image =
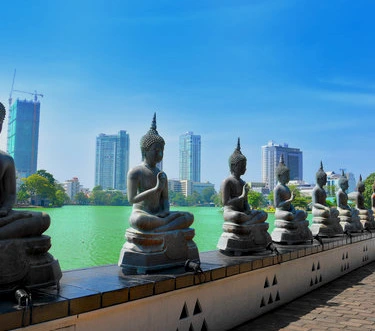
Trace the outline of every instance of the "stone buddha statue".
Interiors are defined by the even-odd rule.
[[[374,215],[375,212],[375,180],[372,186],[371,204],[371,208],[373,212]]]
[[[286,185],[290,179],[290,169],[285,165],[283,155],[281,155],[279,164],[276,170],[276,172],[278,183],[274,190],[274,203],[276,208],[275,215],[275,227],[271,235],[273,241],[282,244],[296,244],[313,240],[312,234],[309,228],[309,222],[306,220],[307,214],[304,210],[296,210],[292,203],[294,197],[288,186]]]
[[[343,171],[339,179],[338,183],[339,189],[336,194],[337,204],[337,208],[339,212],[340,225],[342,226],[344,232],[348,232],[350,233],[355,232],[359,232],[363,231],[363,227],[358,215],[358,210],[351,208],[348,204],[348,195],[346,192],[349,186],[347,177],[345,175]]]
[[[7,153],[0,151],[0,292],[5,291],[11,291],[15,288],[20,287],[30,288],[43,287],[53,285],[57,285],[62,275],[58,261],[53,258],[48,252],[51,246],[50,237],[42,234],[48,229],[50,222],[50,218],[48,214],[42,212],[16,211],[12,209],[16,199],[16,173],[14,159]],[[4,105],[0,102],[0,132],[1,132],[6,112]]]
[[[265,250],[267,245],[272,241],[268,232],[269,224],[265,222],[268,216],[264,211],[251,209],[248,200],[249,187],[240,177],[245,174],[247,161],[246,157],[242,154],[240,146],[240,139],[238,138],[237,147],[229,159],[229,164],[231,175],[222,182],[221,189],[223,208],[223,216],[224,220],[223,229],[223,233],[220,238],[217,247],[223,252],[238,255]]]
[[[189,227],[194,222],[194,215],[188,212],[176,211],[170,211],[168,195],[168,182],[167,175],[156,166],[162,161],[165,143],[164,139],[159,135],[156,125],[156,113],[154,115],[151,128],[141,139],[140,144],[143,163],[129,170],[127,181],[128,185],[127,189],[128,199],[133,206],[129,222],[131,226],[126,232],[126,241],[121,252],[119,264],[125,272],[145,273],[148,271],[172,267],[184,264],[186,260],[199,260],[198,250],[192,239],[195,234],[193,229]]]
[[[373,215],[373,210],[371,209],[367,209],[365,206],[365,199],[363,195],[363,193],[365,190],[365,186],[362,180],[362,176],[360,174],[359,180],[356,187],[356,192],[353,192],[355,193],[348,196],[355,202],[356,206],[355,208],[358,213],[359,218],[362,225],[364,229],[370,230],[374,230],[375,228],[375,223]]]
[[[323,165],[321,161],[320,168],[316,174],[316,185],[313,190],[312,195],[312,199],[313,207],[312,205],[313,224],[309,227],[313,235],[318,235],[322,237],[332,237],[336,235],[343,235],[343,230],[339,222],[340,222],[338,215],[339,213],[337,209],[332,207],[327,206],[326,199],[326,192],[323,187],[327,184],[327,175],[323,169]]]

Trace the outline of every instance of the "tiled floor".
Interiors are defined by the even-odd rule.
[[[266,314],[259,317],[232,330],[233,331],[263,331],[286,330],[294,331],[331,330],[375,330],[375,261],[313,291],[294,301]]]

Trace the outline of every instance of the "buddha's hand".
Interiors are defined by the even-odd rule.
[[[245,184],[243,187],[242,195],[243,197],[247,197],[248,196],[249,188],[248,184]]]
[[[162,190],[165,186],[166,184],[167,178],[165,173],[161,171],[157,175],[157,182],[156,187],[158,190]]]
[[[294,198],[293,192],[292,190],[290,199],[286,200],[286,202],[292,202]]]
[[[170,213],[167,211],[163,211],[158,213],[157,212],[157,216],[163,218],[167,217]]]

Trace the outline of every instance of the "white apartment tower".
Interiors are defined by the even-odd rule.
[[[124,130],[122,130],[117,133],[119,134],[109,135],[101,133],[96,137],[96,155],[95,178],[95,186],[100,185],[104,190],[109,189],[113,189],[125,191],[127,186],[127,175],[129,168],[129,134]]]
[[[76,177],[71,178],[73,179],[67,180],[62,184],[66,193],[69,197],[71,201],[74,201],[74,199],[77,193],[79,193],[81,190],[82,186],[80,183],[78,178]]]
[[[179,137],[179,180],[189,180],[195,182],[200,182],[201,178],[201,135],[194,135],[193,132],[187,132]]]

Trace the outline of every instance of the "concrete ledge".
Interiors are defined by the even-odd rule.
[[[345,236],[323,240],[323,246],[316,240],[311,244],[287,246],[275,245],[277,253],[268,252],[245,256],[227,256],[217,251],[204,252],[200,254],[202,274],[186,273],[182,267],[147,275],[123,275],[117,265],[111,265],[63,272],[59,291],[54,287],[32,292],[32,307],[19,308],[12,295],[0,298],[0,331],[22,328],[22,330],[100,330],[123,330],[125,324],[127,330],[142,330],[153,324],[154,330],[227,330],[290,301],[374,260],[375,256],[375,239],[373,233],[353,234],[352,239]]]

